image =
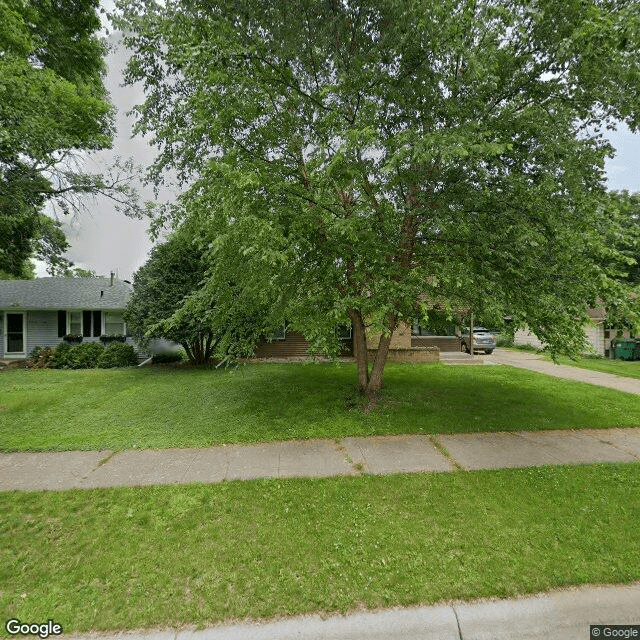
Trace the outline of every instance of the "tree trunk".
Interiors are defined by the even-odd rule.
[[[195,361],[193,353],[189,344],[187,341],[181,343],[181,344],[185,350],[186,353],[189,360],[189,361],[193,362]]]
[[[368,362],[367,343],[365,327],[361,312],[357,310],[349,309],[348,314],[352,322],[353,334],[353,342],[354,356],[356,360],[358,372],[359,393],[365,395],[369,381]]]
[[[213,339],[213,335],[208,333],[206,337],[205,350],[205,362],[209,361],[212,355],[213,349],[215,347],[215,343]]]
[[[381,335],[376,355],[365,393],[372,403],[376,401],[380,390],[383,385],[383,377],[384,369],[387,359],[390,345],[397,322],[397,316],[393,315],[388,318],[387,327],[389,335]]]

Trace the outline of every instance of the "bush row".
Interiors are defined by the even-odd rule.
[[[134,366],[138,363],[137,356],[132,346],[119,342],[112,342],[106,349],[101,343],[84,343],[74,347],[64,342],[54,348],[46,347],[36,347],[31,354],[34,368],[43,368],[71,369],[94,368],[108,368]]]

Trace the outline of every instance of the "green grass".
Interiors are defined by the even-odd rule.
[[[591,370],[614,374],[625,377],[640,379],[640,361],[628,361],[589,357],[582,357],[575,360],[565,357],[560,357],[557,363]],[[550,356],[545,356],[545,359],[551,360]]]
[[[640,495],[640,463],[488,471],[321,479],[266,480],[203,485],[7,493],[0,495],[0,608],[4,619],[42,621],[52,618],[63,625],[64,632],[207,624],[230,619],[258,618],[316,611],[327,612],[493,596],[506,597],[584,583],[626,583],[640,579],[640,502],[629,497]]]
[[[339,438],[350,435],[463,432],[640,426],[640,397],[505,366],[387,365],[384,398],[380,408],[366,415],[355,393],[355,370],[353,365],[268,364],[247,366],[232,370],[150,368],[123,370],[23,370],[0,373],[0,449],[4,451],[89,450],[140,448],[202,447],[225,443],[240,443],[307,438]]]

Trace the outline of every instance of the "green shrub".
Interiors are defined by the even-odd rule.
[[[50,347],[35,347],[31,354],[34,369],[35,368],[45,368],[43,369],[53,368],[54,357],[55,355],[54,349]]]
[[[181,362],[185,359],[185,353],[181,350],[179,351],[175,351],[163,353],[156,354],[153,356],[152,363],[155,364],[168,364],[172,363]]]
[[[514,340],[513,336],[506,334],[502,333],[497,336],[496,343],[496,347],[512,347],[514,344]]]
[[[72,357],[71,353],[74,348],[66,342],[62,342],[55,348],[51,362],[51,368],[72,368]]]
[[[70,353],[70,366],[75,369],[92,368],[96,368],[98,365],[98,361],[105,349],[102,344],[94,342],[87,342],[74,347]]]
[[[513,348],[522,351],[528,352],[539,353],[545,350],[538,348],[528,343],[525,344],[514,344],[510,346]]]
[[[102,353],[98,359],[97,366],[101,368],[108,368],[134,366],[138,364],[137,356],[132,346],[121,342],[112,342]]]
[[[35,362],[36,361],[37,361],[44,347],[39,346],[35,346],[37,347],[34,347],[30,354],[29,358]]]

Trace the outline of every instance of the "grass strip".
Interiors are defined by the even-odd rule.
[[[384,395],[379,408],[365,415],[356,393],[354,364],[269,364],[251,365],[230,370],[153,368],[125,370],[8,371],[0,374],[0,451],[117,450],[136,448],[204,447],[227,443],[243,443],[281,440],[413,433],[417,434],[581,428],[640,427],[640,397],[511,367],[453,367],[440,364],[407,365],[390,363],[386,368]]]
[[[39,492],[17,492],[0,494],[0,585],[0,607],[5,617],[31,621],[54,619],[66,632],[212,624],[219,621],[323,611],[327,612],[493,596],[511,596],[582,583],[625,583],[640,579],[640,463],[426,474],[320,479],[263,480],[220,484]]]

